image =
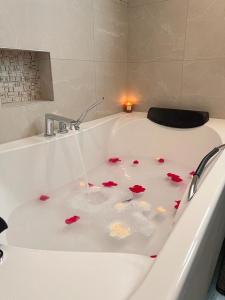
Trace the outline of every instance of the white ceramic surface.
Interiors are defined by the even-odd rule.
[[[225,180],[224,168],[225,164],[225,153],[222,153],[211,168],[207,172],[197,194],[190,203],[186,204],[182,216],[177,219],[177,224],[168,239],[155,263],[148,257],[130,254],[100,253],[87,253],[56,251],[36,250],[14,247],[7,244],[6,235],[1,235],[1,241],[5,254],[5,258],[0,266],[0,289],[4,299],[24,300],[29,299],[69,299],[123,300],[127,299],[138,300],[152,299],[161,300],[176,300],[181,299],[201,300],[206,294],[225,230],[225,223],[223,216],[224,201],[222,192]],[[85,157],[88,170],[94,169],[100,164],[105,161],[109,154],[116,153],[122,155],[128,152],[132,155],[148,155],[154,158],[160,152],[162,156],[173,158],[192,168],[213,147],[225,141],[225,121],[212,119],[205,126],[194,129],[184,130],[167,128],[150,122],[144,113],[135,113],[128,115],[122,113],[83,124],[80,134],[82,149]],[[7,220],[15,208],[19,206],[28,198],[33,199],[44,192],[47,193],[73,181],[82,173],[82,167],[77,149],[74,143],[74,132],[65,135],[47,139],[42,136],[37,136],[1,145],[0,150],[0,163],[1,167],[0,182],[0,198],[1,216]]]

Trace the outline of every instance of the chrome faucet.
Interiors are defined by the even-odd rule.
[[[64,117],[59,115],[48,113],[46,114],[45,115],[45,136],[46,136],[50,137],[55,136],[54,127],[54,121],[58,121],[59,123],[59,128],[58,132],[61,133],[68,133],[67,124],[70,124],[70,126],[76,122],[75,120]]]
[[[54,121],[56,121],[60,124],[59,125],[58,133],[66,133],[69,131],[67,127],[69,124],[69,128],[71,131],[74,127],[75,130],[79,130],[80,129],[80,125],[83,121],[90,110],[91,110],[98,105],[103,102],[104,98],[104,97],[100,100],[93,104],[84,111],[77,120],[75,120],[58,115],[49,113],[45,114],[45,136],[50,137],[55,136],[54,127]]]

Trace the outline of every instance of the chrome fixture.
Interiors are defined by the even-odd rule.
[[[98,101],[87,108],[80,116],[77,120],[75,120],[58,115],[49,113],[45,114],[45,136],[50,137],[55,136],[54,127],[54,123],[56,120],[59,124],[58,134],[59,133],[66,133],[69,131],[67,127],[69,124],[69,128],[71,131],[74,127],[76,131],[80,129],[80,125],[83,121],[90,110],[91,110],[101,103],[103,102],[104,98],[103,98],[99,101]]]
[[[54,127],[54,121],[58,121],[59,123],[59,128],[58,132],[61,133],[68,133],[67,124],[70,124],[70,126],[76,122],[75,120],[71,119],[58,115],[48,113],[46,114],[45,115],[45,136],[50,137],[55,136]]]
[[[0,216],[0,233],[1,233],[8,228],[8,226],[4,219],[3,220]],[[2,249],[0,249],[0,263],[1,263],[3,259],[4,253]]]
[[[203,158],[194,174],[189,190],[188,195],[188,201],[190,201],[193,197],[197,191],[198,187],[198,182],[201,176],[204,171],[206,166],[211,159],[217,154],[221,151],[225,149],[225,144],[224,144],[217,147],[216,147],[212,150]]]
[[[87,115],[89,111],[93,109],[104,101],[104,97],[102,97],[102,99],[96,102],[91,105],[83,112],[81,114],[78,119],[78,121],[77,119],[74,125],[75,130],[79,130],[80,128],[80,124],[83,122]]]

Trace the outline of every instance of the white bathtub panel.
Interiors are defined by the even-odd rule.
[[[199,300],[206,295],[208,286],[212,275],[213,270],[215,267],[220,245],[222,244],[225,230],[224,211],[224,195],[222,195],[225,179],[225,153],[223,153],[217,161],[214,167],[206,178],[204,184],[201,185],[197,193],[191,201],[180,219],[161,252],[159,257],[143,284],[130,299],[135,300],[149,300],[149,296],[158,300]],[[201,298],[192,298],[195,291],[197,296]],[[160,290],[162,281],[164,289]],[[198,285],[202,290],[197,291]],[[198,272],[198,276],[193,277]]]
[[[0,163],[1,167],[0,182],[1,213],[2,217],[7,218],[9,214],[15,207],[23,202],[36,198],[41,194],[50,193],[51,190],[70,182],[81,174],[81,165],[80,160],[73,159],[74,156],[78,156],[78,152],[70,137],[70,138],[49,143],[40,144],[33,147],[24,148],[20,150],[7,152],[0,155]]]
[[[130,294],[143,280],[151,266],[152,262],[149,258],[136,255],[103,253],[99,254],[93,253],[85,253],[37,251],[10,247],[4,249],[7,254],[6,260],[0,267],[0,279],[1,300],[26,300],[30,299],[35,300],[76,300],[126,300]]]
[[[79,132],[51,138],[40,137],[36,139],[31,138],[25,139],[23,143],[12,143],[12,148],[10,148],[10,142],[8,148],[3,145],[0,149],[0,164],[1,168],[0,177],[0,185],[1,217],[7,219],[12,210],[23,202],[37,198],[42,194],[51,194],[51,191],[55,190],[73,181],[84,173],[76,139],[78,137],[88,171],[95,168],[106,160],[107,152],[107,147],[111,129],[114,123],[114,118],[111,119],[102,126],[90,126],[90,128],[85,128]]]
[[[222,244],[225,234],[225,220],[224,216],[225,210],[225,192],[223,191],[213,214],[206,230],[206,232],[199,246],[199,248],[194,259],[187,277],[185,281],[184,286],[181,290],[178,299],[187,300],[207,300],[207,295],[208,289],[210,285]]]

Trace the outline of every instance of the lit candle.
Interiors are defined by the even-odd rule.
[[[131,113],[133,110],[133,103],[132,103],[128,101],[128,103],[127,101],[124,105],[124,111],[128,113]]]

